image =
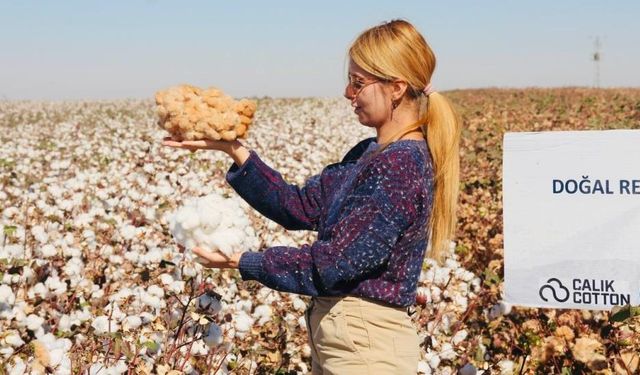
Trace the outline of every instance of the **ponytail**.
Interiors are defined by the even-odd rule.
[[[429,96],[420,98],[420,106],[421,118],[424,125],[422,129],[427,141],[434,167],[434,201],[429,226],[431,231],[430,240],[431,247],[428,255],[436,260],[441,264],[449,251],[451,241],[455,236],[456,223],[457,219],[456,213],[460,176],[459,154],[460,132],[460,119],[449,100],[438,92],[433,92]]]

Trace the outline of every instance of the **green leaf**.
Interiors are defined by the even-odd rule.
[[[475,362],[479,364],[484,363],[484,357],[485,351],[481,345],[478,345],[474,356]]]
[[[160,347],[160,346],[157,342],[153,341],[146,341],[143,345],[152,351],[158,351]]]
[[[611,311],[610,321],[621,322],[636,316],[640,316],[640,306],[623,305],[625,306],[615,306]]]
[[[500,276],[490,268],[488,266],[482,273],[484,280],[484,284],[488,286],[500,284],[501,280]]]
[[[14,235],[17,229],[17,227],[13,225],[5,225],[3,229],[3,232],[5,236],[9,237]]]

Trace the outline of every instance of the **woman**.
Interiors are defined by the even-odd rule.
[[[459,175],[459,121],[453,109],[444,96],[430,90],[430,80],[435,67],[435,56],[419,32],[408,21],[396,20],[365,30],[349,49],[349,80],[344,95],[351,103],[360,123],[376,129],[377,137],[364,140],[347,153],[342,162],[330,165],[308,180],[303,188],[287,184],[278,173],[263,163],[254,150],[247,150],[240,142],[164,140],[166,145],[192,150],[213,149],[226,152],[236,161],[227,174],[227,182],[255,209],[288,229],[318,230],[318,241],[300,248],[277,246],[259,252],[246,252],[228,258],[213,249],[193,249],[194,253],[208,260],[208,266],[218,268],[239,268],[243,280],[256,280],[273,289],[313,296],[306,314],[314,374],[415,374],[419,357],[419,341],[406,308],[415,302],[417,284],[429,238],[431,242],[429,255],[441,261],[454,233],[455,213]]]

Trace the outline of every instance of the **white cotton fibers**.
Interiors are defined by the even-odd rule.
[[[228,256],[245,250],[249,250],[257,245],[257,238],[251,226],[251,222],[242,207],[238,198],[226,198],[216,193],[186,201],[184,206],[168,217],[169,227],[176,242],[188,250],[197,247],[212,251],[220,251]]]

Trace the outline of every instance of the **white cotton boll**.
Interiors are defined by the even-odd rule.
[[[89,229],[87,229],[82,232],[82,236],[85,240],[90,241],[91,241],[96,239],[96,235],[94,231]],[[106,251],[112,251],[107,254],[110,255],[113,250],[112,246],[106,245],[103,250],[106,255]]]
[[[149,174],[153,174],[155,170],[153,164],[147,163],[143,165],[143,171]]]
[[[211,294],[206,293],[198,297],[198,308],[206,312],[207,314],[212,315],[218,314],[222,310],[222,306],[220,300]]]
[[[432,374],[432,370],[428,363],[426,361],[422,360],[418,363],[417,373],[423,375],[430,375]]]
[[[459,268],[455,269],[454,274],[457,278],[465,282],[468,282],[472,280],[475,276],[473,273],[463,268]]]
[[[514,373],[515,369],[515,365],[513,361],[509,360],[500,360],[502,361],[498,362],[498,366],[500,369],[500,374],[503,375],[511,375]]]
[[[14,348],[13,348],[9,346],[0,346],[0,357],[8,358],[8,357],[12,356],[15,351]]]
[[[162,259],[162,251],[158,248],[152,248],[145,254],[144,254],[139,258],[138,263],[145,265],[160,263]]]
[[[502,315],[509,315],[512,309],[512,305],[511,304],[504,301],[500,301],[499,303]]]
[[[307,304],[300,298],[296,296],[295,295],[292,299],[292,304],[294,309],[301,312],[306,310],[307,306]]]
[[[140,299],[142,303],[148,306],[152,307],[156,309],[159,309],[163,307],[162,300],[158,297],[147,293],[143,293]]]
[[[146,221],[152,222],[156,221],[157,217],[156,209],[152,207],[148,207],[143,209],[143,214]],[[155,199],[149,196],[150,200],[147,204],[153,204]]]
[[[121,321],[126,318],[126,314],[123,313],[116,302],[107,306],[106,307],[104,311],[107,313],[112,321]]]
[[[41,257],[47,258],[52,257],[57,255],[57,250],[54,245],[49,244],[47,244],[36,248],[38,255],[43,256]]]
[[[12,347],[16,348],[21,346],[25,343],[18,334],[14,332],[10,332],[9,334],[4,337],[4,342]]]
[[[13,365],[8,365],[7,370],[8,375],[22,375],[27,373],[27,367],[26,365],[21,358],[17,357],[13,357]]]
[[[185,282],[180,280],[176,280],[167,285],[168,292],[169,291],[173,293],[178,294],[183,292],[185,287]]]
[[[262,304],[264,305],[257,306],[253,314],[254,317],[258,319],[258,325],[262,326],[263,325],[267,322],[271,320],[272,314],[272,310],[271,306]]]
[[[434,275],[433,282],[439,286],[443,286],[447,284],[451,276],[451,270],[448,268],[441,268],[439,267],[434,270]]]
[[[440,358],[446,360],[454,360],[457,356],[457,354],[450,343],[443,343],[440,352]]]
[[[48,295],[49,297],[49,289],[42,283],[37,283],[37,284],[30,288],[27,292],[27,297],[32,298],[34,298],[38,296],[43,299],[47,298]]]
[[[239,311],[243,311],[247,313],[250,313],[252,309],[253,304],[251,300],[240,300],[235,303],[235,309]]]
[[[58,330],[62,332],[70,332],[71,330],[72,321],[70,316],[66,314],[64,314],[58,319],[57,330]]]
[[[164,273],[159,276],[159,277],[162,284],[165,285],[171,284],[174,280],[173,276],[169,274],[165,273]]]
[[[512,305],[503,301],[500,301],[500,302],[490,308],[488,315],[489,319],[493,320],[499,317],[504,315],[508,315],[511,311]]]
[[[461,343],[467,338],[468,334],[469,333],[465,330],[461,330],[457,332],[456,332],[452,338],[451,342],[455,345],[459,345]]]
[[[129,368],[128,364],[123,360],[121,360],[116,363],[116,365],[111,367],[112,370],[113,368],[113,374],[115,375],[119,375],[124,374],[128,372]]]
[[[2,284],[1,286],[0,284],[0,310],[7,309],[11,308],[15,303],[15,295],[11,287],[7,285]]]
[[[233,317],[234,327],[236,331],[236,337],[242,340],[249,331],[250,331],[252,326],[253,326],[254,322],[253,318],[243,311],[238,311]]]
[[[192,343],[190,351],[190,354],[194,356],[204,356],[208,354],[209,353],[209,349],[207,345],[204,341],[197,341]]]
[[[109,300],[110,301],[118,301],[126,299],[133,295],[134,293],[131,289],[127,288],[123,288],[114,294],[110,295]]]
[[[196,268],[189,265],[185,265],[182,270],[182,272],[183,276],[187,278],[194,277],[199,274],[198,273],[196,269]]]
[[[0,259],[22,259],[24,256],[24,249],[21,245],[15,244],[8,244],[3,247],[0,246]]]
[[[74,315],[75,319],[77,319],[81,322],[84,322],[89,320],[94,317],[93,316],[89,310],[89,309],[86,308],[82,310],[75,310]]]
[[[94,299],[99,299],[103,297],[104,295],[104,290],[100,288],[99,288],[92,290],[91,297]]]
[[[426,352],[424,356],[425,360],[433,370],[437,369],[439,365],[441,360],[438,354],[434,352]]]
[[[4,218],[8,219],[12,219],[12,218],[20,213],[20,210],[16,207],[11,206],[4,209],[3,214]]]
[[[101,363],[95,363],[90,366],[89,371],[88,370],[89,375],[111,375],[107,370],[108,367],[105,364]]]
[[[127,240],[131,240],[136,237],[137,231],[136,227],[130,224],[128,224],[120,228],[119,232],[123,239]]]
[[[98,316],[92,321],[91,325],[94,330],[96,334],[102,334],[110,332],[118,332],[119,327],[116,321],[110,320],[108,316],[101,315],[103,316]]]
[[[140,254],[134,251],[126,251],[123,256],[126,260],[132,263],[137,263],[140,257]]]
[[[304,331],[308,330],[307,329],[307,327],[306,320],[304,316],[300,316],[298,319],[298,324],[300,328]]]
[[[139,314],[139,315],[143,325],[151,322],[155,319],[154,315],[148,312],[143,312]]]
[[[259,300],[264,302],[264,304],[268,304],[271,305],[272,303],[280,300],[280,294],[271,289],[266,287],[262,287],[258,292],[256,298]]]
[[[74,276],[78,276],[82,275],[84,269],[84,265],[81,259],[79,258],[74,258],[76,257],[69,259],[63,268],[64,273],[69,277],[71,278]],[[73,287],[74,283],[72,280],[72,285]]]
[[[228,301],[232,301],[238,291],[238,287],[236,283],[232,282],[226,286],[226,289],[223,289],[222,298],[223,300]]]
[[[37,337],[39,341],[44,346],[49,353],[50,361],[49,365],[53,368],[57,368],[56,374],[65,373],[70,373],[71,369],[71,364],[70,359],[68,356],[68,352],[71,348],[72,344],[70,340],[65,338],[57,339],[51,332]]]
[[[287,313],[283,318],[287,325],[291,327],[293,329],[295,329],[297,325],[297,318],[298,316],[291,313]]]
[[[311,351],[310,345],[306,343],[304,343],[301,350],[301,354],[303,358],[310,358],[312,354]]]
[[[442,299],[442,290],[435,286],[431,288],[431,301],[435,303],[437,303],[441,301]]]
[[[221,344],[223,340],[221,328],[215,323],[211,322],[206,327],[203,335],[203,339],[206,345],[210,348],[216,347]]]
[[[147,290],[147,292],[155,296],[162,297],[164,297],[165,293],[163,289],[160,287],[156,285],[150,285]]]
[[[63,256],[68,257],[76,258],[80,258],[82,255],[82,251],[78,248],[74,247],[62,246],[63,252]]]
[[[225,198],[217,193],[185,201],[184,205],[174,213],[168,216],[169,228],[175,241],[187,249],[195,247],[201,247],[207,249],[220,251],[228,256],[246,249],[253,245],[256,241],[256,237],[248,235],[246,229],[251,223],[247,216],[245,211],[238,203],[239,198]]]
[[[48,277],[46,281],[45,282],[45,286],[55,295],[59,295],[65,293],[67,290],[67,284],[59,279],[59,277],[55,276],[51,277]]]
[[[26,317],[25,321],[21,322],[26,326],[27,329],[32,331],[36,331],[41,328],[43,323],[44,323],[44,319],[41,317],[34,314],[31,314]]]
[[[140,316],[134,315],[130,315],[132,316],[127,316],[124,320],[123,324],[123,328],[126,330],[133,330],[139,328],[142,324],[142,320]]]
[[[49,238],[48,234],[45,229],[41,226],[39,224],[31,228],[31,233],[35,240],[37,241],[41,244],[45,244],[48,240]]]

